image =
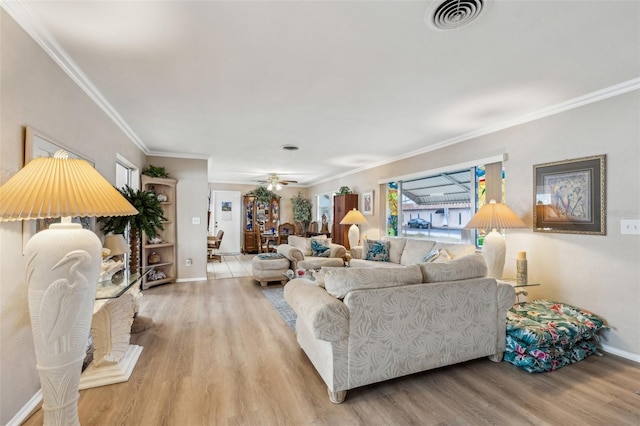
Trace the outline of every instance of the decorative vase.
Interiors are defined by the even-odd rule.
[[[517,280],[517,284],[527,284],[528,280],[527,264],[526,255],[525,251],[518,252],[518,256],[516,264]]]

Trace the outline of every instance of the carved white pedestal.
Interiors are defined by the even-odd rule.
[[[129,345],[127,351],[121,359],[116,364],[105,364],[97,368],[93,362],[83,373],[80,380],[80,390],[107,385],[128,381],[142,351],[143,347],[136,345]]]
[[[83,373],[80,380],[80,389],[84,389],[123,382],[128,380],[135,366],[143,348],[136,345],[130,345],[130,336],[136,302],[135,297],[131,292],[126,292],[117,298],[96,301],[91,329],[93,337],[94,349],[94,358],[91,364]]]

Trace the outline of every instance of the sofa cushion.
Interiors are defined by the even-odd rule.
[[[373,240],[365,239],[363,242],[363,249],[365,260],[380,261],[385,262],[389,261],[389,241],[383,240]]]
[[[419,265],[422,273],[423,282],[427,283],[434,282],[454,281],[468,279],[485,277],[487,273],[487,269],[486,264],[482,256],[478,254],[466,256],[442,263],[423,263]]]
[[[437,242],[434,248],[440,250],[444,248],[452,260],[457,258],[476,254],[476,248],[474,244],[452,243],[447,243]]]
[[[321,257],[329,257],[330,253],[330,249],[329,244],[330,244],[327,239],[311,239],[311,244],[312,256]]]
[[[434,249],[430,252],[423,258],[422,263],[432,263],[434,262],[439,263],[446,262],[452,259],[446,249]]]
[[[412,265],[401,268],[344,268],[327,271],[324,278],[326,291],[337,298],[344,298],[346,294],[353,290],[362,289],[369,289],[400,286],[410,284],[417,284],[422,282],[423,277],[420,266],[416,265]]]
[[[427,253],[428,253],[433,249],[436,244],[434,241],[428,240],[417,239],[407,238],[405,246],[400,260],[400,264],[405,265],[409,265],[420,264]]]
[[[406,239],[399,237],[390,237],[388,236],[383,238],[388,241],[389,241],[390,245],[389,250],[389,261],[398,264],[400,264],[402,254],[406,244]]]

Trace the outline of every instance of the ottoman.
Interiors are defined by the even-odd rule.
[[[268,282],[275,281],[279,281],[282,285],[286,284],[287,279],[284,275],[290,267],[290,261],[285,257],[276,253],[266,253],[257,255],[252,260],[252,273],[254,278],[263,286],[267,286]]]

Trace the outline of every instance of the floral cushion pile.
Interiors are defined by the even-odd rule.
[[[594,341],[597,337],[596,333],[605,326],[602,318],[588,311],[565,304],[544,300],[536,300],[529,302],[517,303],[507,314],[507,339],[504,360],[513,364],[531,373],[552,371],[562,367],[579,361],[596,352],[596,346]]]

